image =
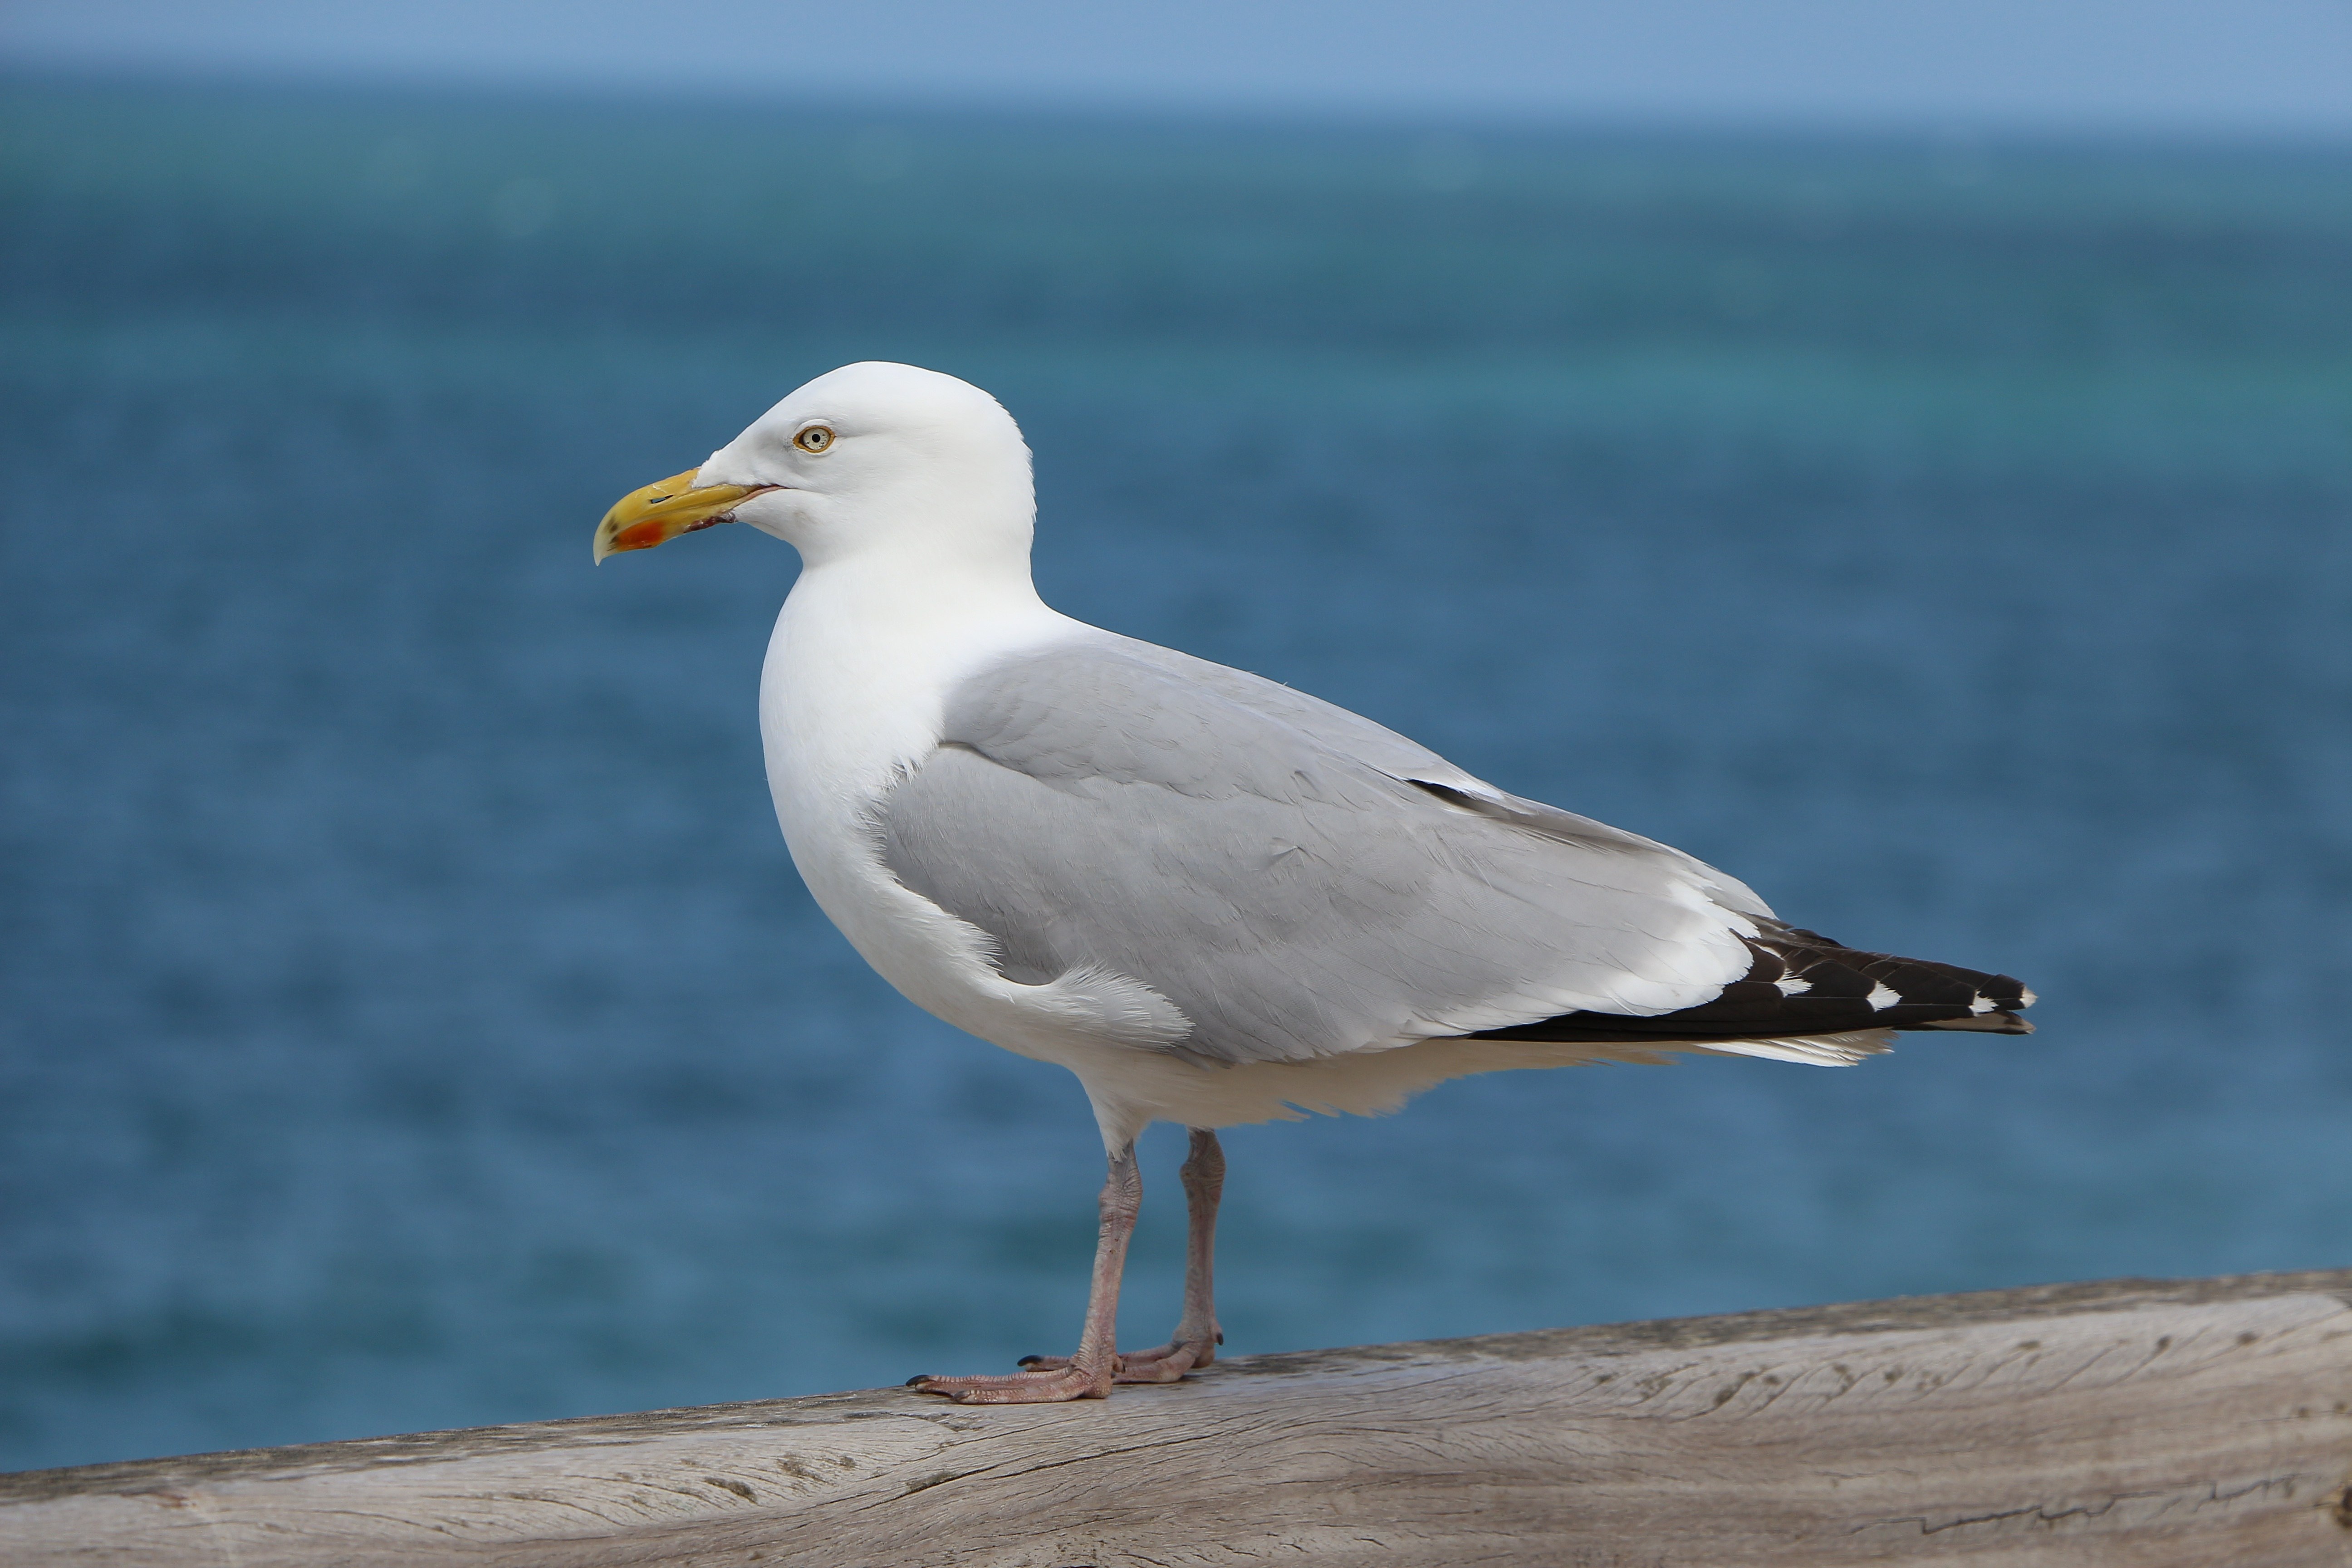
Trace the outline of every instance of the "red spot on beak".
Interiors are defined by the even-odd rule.
[[[618,531],[613,538],[611,549],[617,552],[653,548],[664,542],[670,536],[663,520],[652,519],[631,525]]]

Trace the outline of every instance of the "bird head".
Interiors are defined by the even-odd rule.
[[[1034,513],[1029,453],[1014,420],[989,394],[952,376],[904,364],[868,361],[834,370],[795,390],[696,468],[633,491],[612,508],[594,532],[593,558],[659,545],[678,535],[730,521],[742,521],[797,546],[810,563],[874,551],[995,557],[1013,552],[1024,565]]]

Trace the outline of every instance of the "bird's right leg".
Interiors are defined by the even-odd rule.
[[[1223,1339],[1213,1305],[1213,1259],[1215,1224],[1225,1168],[1221,1144],[1213,1129],[1191,1128],[1188,1158],[1181,1172],[1188,1205],[1188,1247],[1183,1313],[1170,1343],[1151,1349],[1120,1353],[1118,1383],[1158,1383],[1176,1381],[1191,1371],[1211,1363]],[[1022,1366],[1041,1371],[1069,1366],[1068,1358],[1034,1356],[1023,1359]]]
[[[908,1380],[908,1386],[965,1404],[1038,1403],[1107,1397],[1120,1363],[1116,1348],[1116,1320],[1124,1259],[1141,1204],[1141,1186],[1132,1142],[1109,1153],[1108,1178],[1100,1197],[1098,1240],[1086,1319],[1076,1353],[1029,1371],[1006,1375],[922,1376]]]

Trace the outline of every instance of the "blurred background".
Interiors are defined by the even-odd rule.
[[[589,531],[619,493],[694,463],[803,379],[860,357],[930,364],[995,391],[1038,455],[1040,583],[1071,614],[1293,682],[1397,726],[1498,783],[1680,845],[1755,882],[1786,916],[1852,942],[2021,974],[2042,994],[2032,1038],[1917,1037],[1857,1071],[1727,1062],[1501,1076],[1443,1087],[1402,1116],[1234,1132],[1220,1306],[1238,1353],[2083,1278],[2352,1264],[2352,12],[2316,4],[1526,4],[874,5],[15,1],[0,22],[0,1466],[21,1467],[801,1393],[993,1367],[1068,1342],[1083,1300],[1101,1152],[1076,1081],[948,1030],[873,978],[806,900],[773,826],[756,747],[755,672],[793,552],[740,529],[590,570]],[[1126,1337],[1156,1340],[1177,1310],[1180,1134],[1151,1135]]]

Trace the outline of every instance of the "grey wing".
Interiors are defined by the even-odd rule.
[[[1397,779],[1418,783],[1463,806],[1549,837],[1659,856],[1709,889],[1717,901],[1741,913],[1772,919],[1770,908],[1744,883],[1673,847],[1550,805],[1508,795],[1402,735],[1348,710],[1265,678],[1145,642],[1106,635],[1106,645],[1135,659],[1186,679],[1218,695],[1274,718]]]
[[[1580,1010],[1644,1016],[1707,1002],[1748,971],[1754,924],[1725,904],[1723,879],[1687,857],[1576,816],[1501,795],[1390,731],[1255,678],[1105,636],[1020,657],[971,678],[950,699],[941,743],[878,807],[885,861],[901,882],[993,938],[1007,978],[1034,984],[1090,966],[1143,981],[1181,1008],[1193,1027],[1172,1049],[1223,1061],[1296,1060],[1522,1024]]]

